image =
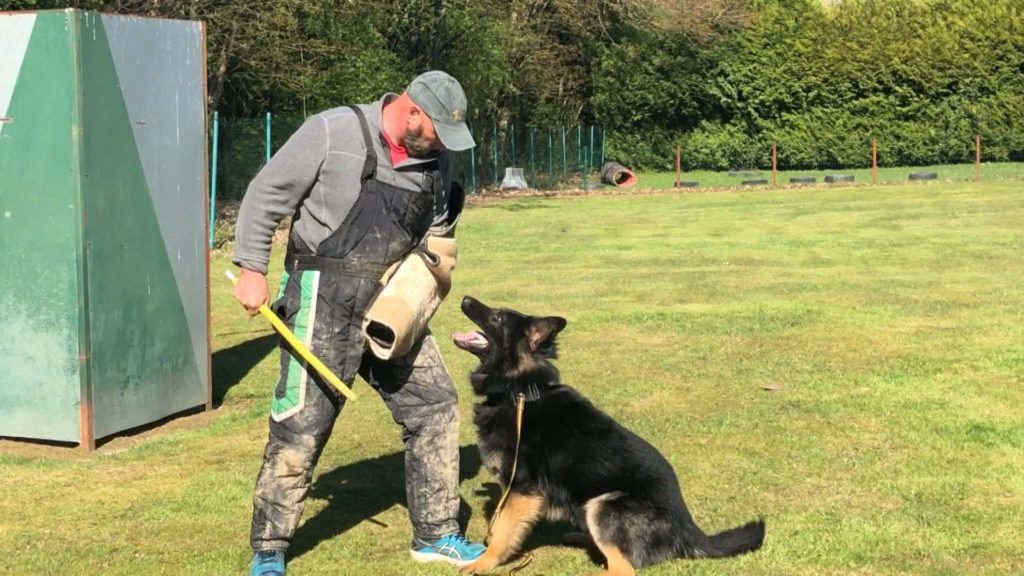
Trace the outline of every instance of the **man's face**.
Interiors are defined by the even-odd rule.
[[[435,131],[431,119],[425,114],[421,112],[410,118],[403,136],[403,144],[410,156],[419,157],[424,156],[434,151],[442,151],[444,147]]]

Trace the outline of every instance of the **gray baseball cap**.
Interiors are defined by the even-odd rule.
[[[431,120],[436,132],[442,143],[448,150],[455,151],[467,150],[474,147],[475,143],[466,122],[467,100],[464,91],[457,80],[443,71],[433,70],[417,76],[407,87],[406,92],[415,103]]]

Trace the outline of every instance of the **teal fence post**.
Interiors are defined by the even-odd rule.
[[[535,127],[531,125],[529,132],[529,148],[530,166],[533,188],[538,190],[536,175],[534,156],[534,143]]]
[[[589,137],[590,137],[588,150],[589,154],[587,165],[588,170],[594,167],[593,163],[594,141],[594,127],[595,126],[591,125],[589,131]]]
[[[265,131],[266,135],[266,162],[269,163],[271,156],[271,112],[268,111],[266,114],[266,127]]]
[[[213,115],[212,128],[211,173],[209,219],[209,243],[210,249],[214,248],[215,233],[215,228],[217,168],[218,148],[219,120],[219,116],[216,110]]]
[[[553,129],[549,128],[548,133],[548,168],[549,184],[549,188],[554,188],[553,159]]]
[[[498,172],[498,149],[497,128],[496,123],[493,126],[493,169],[494,167],[493,175],[493,179],[495,188],[499,187]]]
[[[584,192],[587,190],[587,173],[590,169],[587,167],[582,167],[581,174],[581,188]],[[584,159],[586,158],[588,152],[585,147],[581,152]]]
[[[562,160],[563,184],[568,181],[567,174],[567,160],[566,137],[566,130],[564,126],[560,127],[562,144]]]
[[[582,126],[578,124],[577,129],[577,161],[576,166],[578,173],[582,174],[582,164],[584,160],[584,154],[582,142]]]
[[[603,167],[605,163],[605,155],[606,133],[607,132],[606,128],[602,128],[601,133],[601,143],[600,162],[600,166]]]
[[[470,190],[471,194],[476,194],[476,181],[475,158],[475,152],[476,146],[470,148]]]

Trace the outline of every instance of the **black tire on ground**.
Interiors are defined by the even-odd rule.
[[[825,183],[854,182],[854,175],[849,175],[836,174],[832,175],[825,175]]]
[[[699,186],[699,181],[680,181],[675,184],[675,187],[680,188],[695,188]]]
[[[909,180],[932,180],[937,179],[937,173],[933,172],[915,172],[909,174]]]
[[[790,180],[791,183],[816,183],[816,177],[791,177]]]
[[[752,179],[750,180],[743,180],[741,185],[767,185],[769,180],[763,179]]]

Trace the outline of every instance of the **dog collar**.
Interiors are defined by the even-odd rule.
[[[510,390],[509,393],[514,402],[516,397],[519,393],[523,394],[526,402],[532,402],[538,400],[542,397],[542,388],[547,386],[547,384],[531,383],[515,391]]]
[[[538,400],[541,396],[541,392],[539,386],[535,383],[531,383],[524,392],[526,401],[530,402]]]

